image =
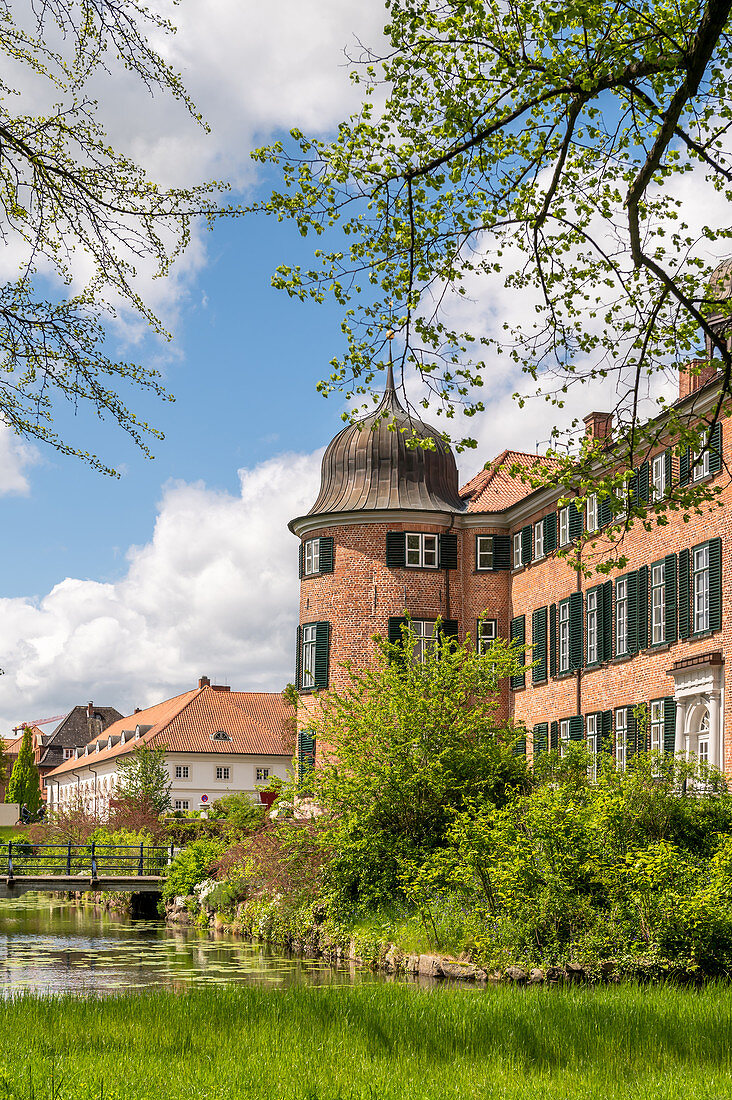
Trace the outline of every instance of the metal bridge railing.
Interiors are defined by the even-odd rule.
[[[174,854],[173,846],[145,845],[120,845],[91,843],[87,844],[39,844],[17,841],[0,845],[0,875],[4,863],[9,880],[17,876],[61,877],[84,876],[95,880],[101,877],[163,876]]]

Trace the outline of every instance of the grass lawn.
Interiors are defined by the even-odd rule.
[[[0,1096],[21,1100],[80,1098],[152,1100],[275,1098],[285,1100],[385,1100],[392,1098],[538,1098],[682,1098],[687,1099],[732,1097],[732,989],[714,985],[699,992],[625,986],[567,989],[422,990],[394,983],[354,987],[300,987],[278,990],[226,986],[183,994],[157,993],[101,999],[20,997],[0,1003]]]

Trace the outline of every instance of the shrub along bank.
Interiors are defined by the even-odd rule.
[[[334,752],[310,778],[310,791],[322,813],[308,821],[275,821],[220,852],[193,847],[171,876],[166,897],[188,895],[188,907],[204,922],[213,918],[243,932],[325,953],[353,953],[367,960],[384,960],[392,943],[402,958],[427,953],[449,955],[488,971],[575,966],[594,976],[612,969],[626,975],[712,977],[732,974],[732,799],[722,776],[706,766],[644,751],[644,715],[638,714],[638,750],[621,771],[606,754],[591,759],[582,743],[569,743],[564,754],[546,753],[529,769],[523,754],[522,733],[496,720],[496,682],[516,670],[516,651],[499,643],[483,657],[466,645],[443,644],[422,663],[409,659],[410,635],[403,648],[383,644],[381,661],[373,669],[352,673],[348,689],[323,696],[315,735]]]

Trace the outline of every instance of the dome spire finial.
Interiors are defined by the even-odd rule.
[[[389,342],[389,360],[387,370],[387,375],[385,387],[384,396],[396,396],[396,392],[393,371],[392,342],[394,338],[395,334],[393,330],[389,330],[385,336]]]

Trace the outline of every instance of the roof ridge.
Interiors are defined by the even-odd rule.
[[[178,718],[196,699],[200,698],[207,689],[213,691],[210,685],[203,685],[196,689],[192,689],[192,693],[189,699],[170,715],[162,726],[156,731],[154,728],[147,732],[142,739],[147,743],[152,743],[154,739],[160,735],[166,727],[170,725],[174,719]]]

